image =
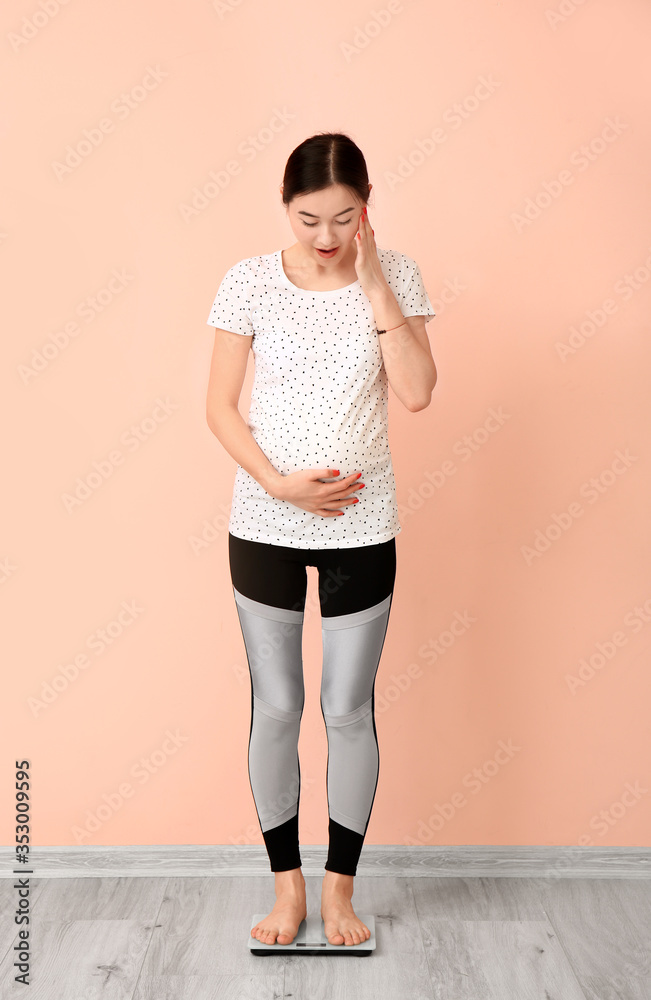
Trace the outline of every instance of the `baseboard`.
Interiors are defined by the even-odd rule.
[[[357,871],[358,876],[385,877],[414,877],[651,878],[651,847],[609,847],[478,845],[419,847],[364,845]],[[17,872],[31,878],[130,877],[245,877],[271,874],[268,857],[262,845],[159,845],[153,846],[54,846],[32,847],[27,866],[16,864],[15,850],[0,846],[0,878],[15,878]],[[304,875],[323,876],[327,852],[326,846],[300,846]]]

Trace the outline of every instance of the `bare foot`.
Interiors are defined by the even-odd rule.
[[[321,909],[321,916],[324,922],[324,929],[327,940],[334,945],[354,945],[364,942],[370,938],[370,930],[355,914],[351,903],[354,877],[326,870],[322,886]]]
[[[305,881],[300,867],[289,871],[275,873],[275,888],[277,900],[270,914],[252,928],[251,935],[262,943],[286,945],[292,942],[302,921],[307,916]]]

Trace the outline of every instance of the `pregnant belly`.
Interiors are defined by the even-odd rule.
[[[391,456],[388,446],[382,448],[365,446],[360,443],[349,442],[324,442],[322,446],[313,446],[310,450],[302,449],[299,454],[289,449],[281,451],[278,447],[272,447],[266,450],[261,443],[262,449],[276,469],[284,475],[305,469],[328,468],[340,471],[339,479],[356,472],[362,472],[363,480],[382,478],[391,468]]]
[[[265,455],[278,471],[285,475],[304,469],[329,467],[340,470],[342,476],[361,471],[366,476],[382,477],[391,465],[391,459],[386,424],[376,416],[371,419],[339,422],[336,427],[328,426],[325,421],[309,422],[309,414],[304,413],[294,421],[287,421],[282,428],[274,428],[273,433],[267,433],[263,427],[250,424],[252,435]]]

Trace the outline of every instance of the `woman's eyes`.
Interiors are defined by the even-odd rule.
[[[343,225],[349,225],[352,220],[352,216],[350,219],[345,221],[346,222],[339,222],[336,224]],[[317,225],[316,223],[312,224],[305,222],[305,220],[300,220],[304,223],[303,224],[309,227],[313,227]]]

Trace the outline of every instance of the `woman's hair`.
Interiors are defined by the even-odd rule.
[[[283,178],[282,202],[287,205],[297,196],[312,193],[334,185],[342,185],[357,196],[364,205],[369,197],[369,178],[365,159],[360,149],[348,135],[336,132],[322,132],[309,137],[294,149],[287,160]]]

